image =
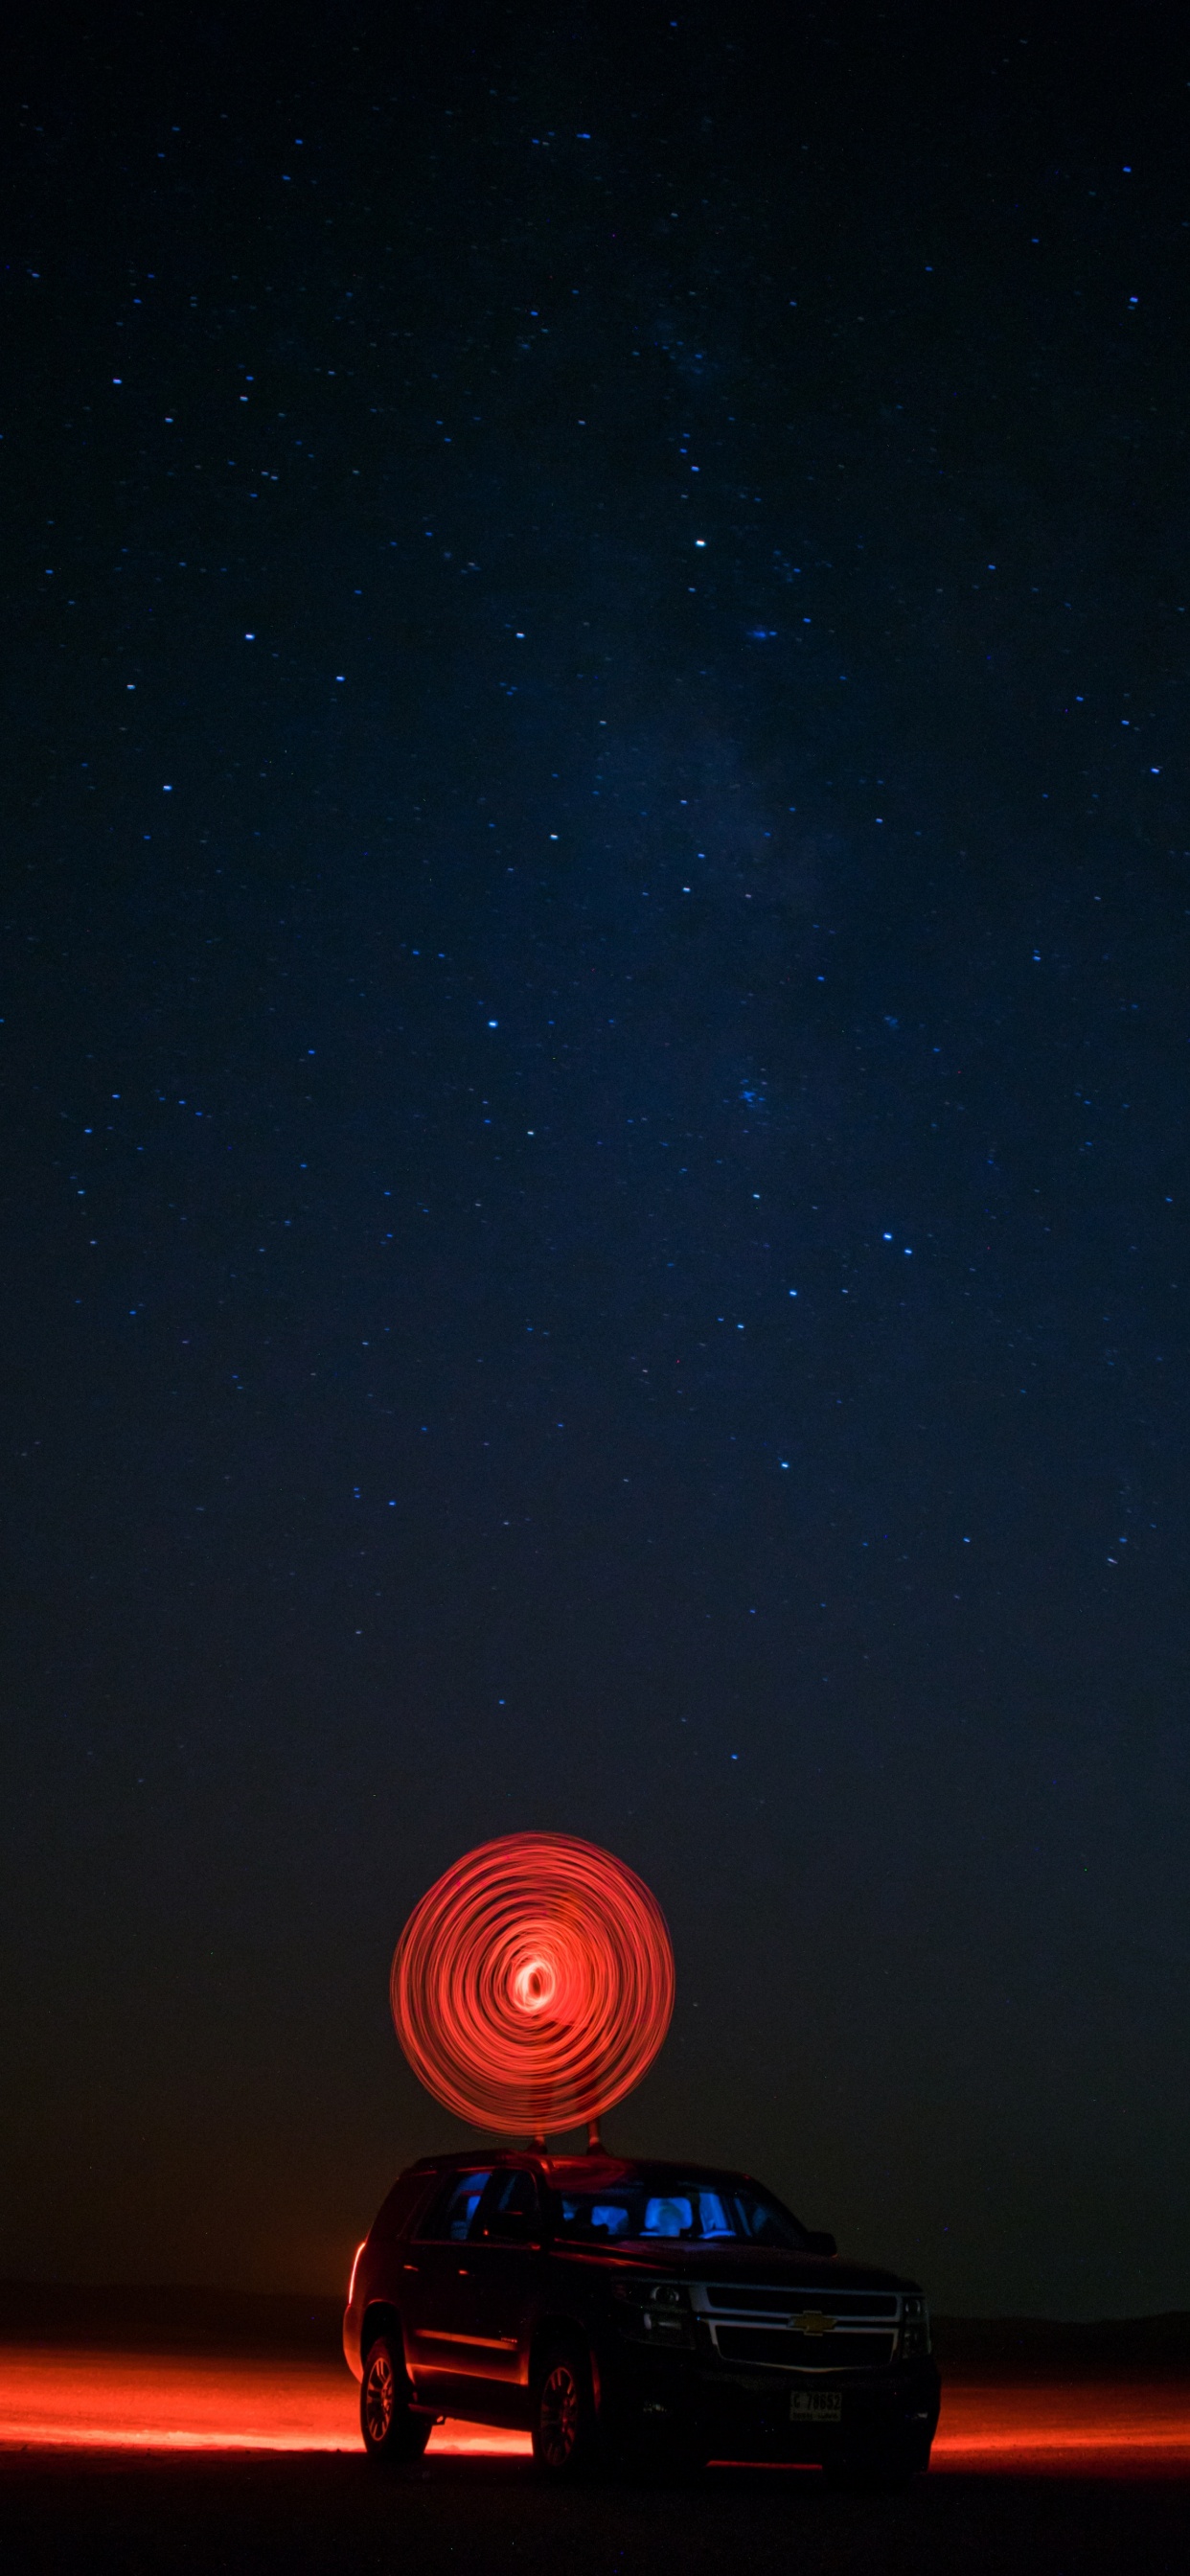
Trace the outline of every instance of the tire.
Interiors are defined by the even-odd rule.
[[[393,2339],[384,2334],[372,2342],[364,2358],[360,2402],[361,2429],[366,2453],[381,2465],[405,2463],[419,2459],[426,2447],[432,2427],[432,2416],[412,2412],[411,2391],[402,2353]]]
[[[577,2341],[553,2344],[544,2355],[534,2375],[532,2417],[533,2456],[539,2472],[553,2483],[575,2481],[590,2473],[598,2463],[599,2447],[589,2355]]]

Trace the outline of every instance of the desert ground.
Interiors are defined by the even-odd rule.
[[[946,2394],[931,2473],[902,2498],[849,2498],[829,2493],[816,2471],[714,2465],[700,2485],[606,2483],[559,2495],[538,2485],[524,2439],[449,2423],[436,2430],[424,2462],[398,2473],[377,2473],[360,2450],[355,2387],[334,2349],[335,2305],[327,2301],[223,2299],[211,2294],[68,2292],[21,2284],[0,2291],[0,2542],[5,2570],[397,2569],[427,2576],[554,2576],[655,2576],[746,2565],[751,2576],[796,2564],[810,2576],[858,2571],[1011,2570],[1014,2576],[1073,2576],[1115,2568],[1183,2576],[1190,2530],[1190,2322],[1179,2317],[1097,2329],[942,2322],[938,2338]]]

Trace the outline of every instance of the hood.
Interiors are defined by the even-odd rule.
[[[599,2266],[656,2278],[763,2283],[812,2291],[828,2304],[833,2291],[919,2292],[919,2283],[871,2263],[803,2252],[738,2244],[702,2245],[659,2239],[645,2245],[621,2246],[612,2251],[598,2250]],[[555,2245],[556,2252],[575,2253],[592,2251],[562,2242]]]

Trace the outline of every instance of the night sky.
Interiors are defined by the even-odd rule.
[[[4,2273],[335,2288],[400,2162],[465,2135],[416,2088],[388,2021],[388,1959],[410,1905],[458,1853],[520,1827],[586,1835],[644,1875],[672,1925],[679,2001],[666,2051],[608,2139],[750,2166],[846,2248],[907,2266],[944,2309],[1090,2315],[1190,2305],[1187,2191],[1186,1246],[1190,841],[1186,788],[1189,59],[1171,14],[1135,7],[1094,36],[1081,12],[474,5],[240,11],[52,8],[10,40],[3,237],[5,1614],[0,1648]]]

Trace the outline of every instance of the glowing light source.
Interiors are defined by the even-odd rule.
[[[522,1833],[490,1843],[464,1857],[427,1892],[411,1915],[394,1954],[389,1991],[398,2038],[419,2078],[437,2099],[462,2119],[499,2131],[558,2131],[596,2118],[640,2082],[665,2038],[674,2004],[674,1961],[665,1920],[651,1892],[627,1865],[599,1848],[569,1836]]]

